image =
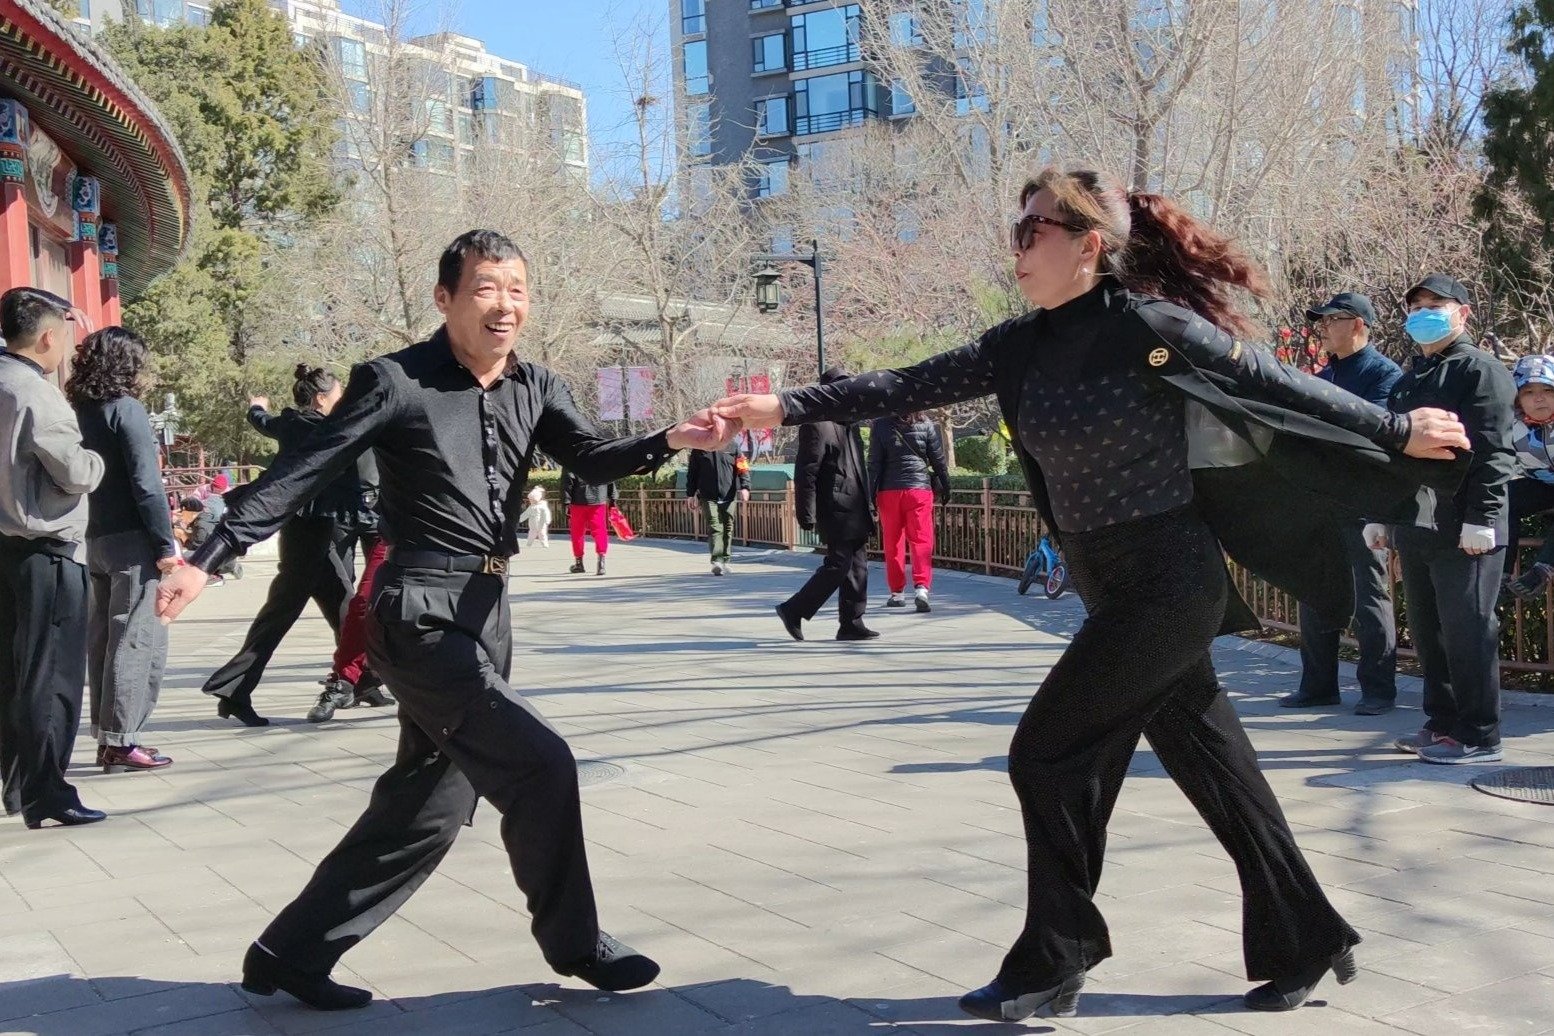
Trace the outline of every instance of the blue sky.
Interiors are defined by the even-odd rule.
[[[632,112],[614,53],[613,27],[640,19],[651,25],[667,50],[669,0],[451,0],[454,30],[485,41],[487,49],[498,56],[526,64],[536,71],[579,82],[588,98],[595,172],[612,144],[626,139],[622,129]],[[375,0],[344,0],[344,9],[371,18]],[[424,6],[433,13],[441,4],[433,0]]]

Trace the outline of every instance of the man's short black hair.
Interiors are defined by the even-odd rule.
[[[191,512],[203,512],[205,508],[203,502],[200,498],[193,496],[186,496],[181,499],[179,503],[179,510]]]
[[[69,301],[53,293],[30,287],[16,287],[0,295],[0,336],[10,343],[23,344],[31,341],[40,331],[48,318],[67,319],[71,308]]]
[[[438,284],[450,292],[456,291],[462,277],[466,258],[472,257],[478,260],[501,261],[520,259],[527,266],[528,260],[516,243],[499,231],[482,229],[469,231],[455,239],[444,251],[439,262]]]

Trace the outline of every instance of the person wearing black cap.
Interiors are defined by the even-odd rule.
[[[859,641],[876,638],[879,634],[862,623],[867,601],[867,543],[873,532],[875,520],[862,441],[856,423],[819,422],[801,427],[795,469],[797,517],[800,527],[806,531],[818,529],[829,553],[806,583],[775,610],[792,639],[803,641],[802,622],[812,619],[838,590],[839,627],[836,640]],[[824,372],[820,384],[833,384],[851,376],[839,367]]]
[[[1498,621],[1495,610],[1508,542],[1508,484],[1518,468],[1513,441],[1514,382],[1501,361],[1473,345],[1465,330],[1471,311],[1467,290],[1459,281],[1442,274],[1430,274],[1406,293],[1407,333],[1420,349],[1393,391],[1389,406],[1401,414],[1426,406],[1456,413],[1468,434],[1473,458],[1456,496],[1438,499],[1435,530],[1398,526],[1392,534],[1400,554],[1409,625],[1424,674],[1426,723],[1418,733],[1397,739],[1395,747],[1432,763],[1450,764],[1500,761]],[[1385,529],[1367,525],[1366,538],[1374,545],[1384,542]]]
[[[1354,711],[1360,715],[1380,715],[1395,708],[1396,631],[1386,556],[1370,549],[1364,540],[1362,520],[1342,524],[1341,538],[1354,570],[1355,608],[1353,619],[1359,645],[1360,662],[1356,672],[1362,696]],[[1398,365],[1368,344],[1370,329],[1376,325],[1375,310],[1368,296],[1344,291],[1306,314],[1317,328],[1330,361],[1318,377],[1383,408],[1402,372]],[[1317,610],[1303,603],[1299,608],[1302,672],[1299,690],[1282,698],[1280,705],[1289,708],[1339,705],[1338,668],[1341,625],[1323,618]]]

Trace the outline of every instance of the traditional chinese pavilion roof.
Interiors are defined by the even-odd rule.
[[[60,144],[86,172],[101,182],[104,218],[118,225],[120,290],[131,298],[182,258],[190,232],[191,194],[188,167],[175,138],[149,99],[137,88],[100,47],[78,33],[65,19],[38,0],[0,0],[0,90],[27,105],[32,122]]]

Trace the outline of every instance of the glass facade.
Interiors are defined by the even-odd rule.
[[[686,93],[690,95],[707,94],[710,89],[710,79],[708,64],[707,42],[703,40],[686,42],[683,46],[683,70]]]
[[[792,19],[792,66],[795,71],[841,64],[858,61],[860,57],[859,44],[860,9],[858,5],[847,6],[798,15]]]

